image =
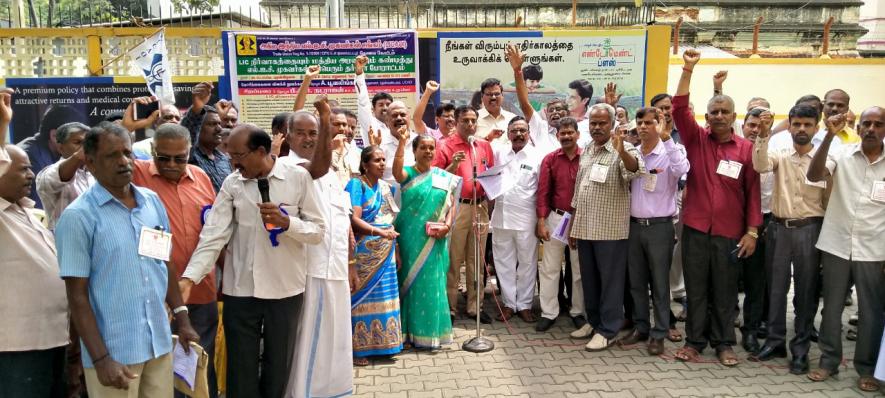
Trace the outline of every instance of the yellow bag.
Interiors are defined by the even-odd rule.
[[[197,368],[194,389],[190,389],[186,382],[177,376],[173,376],[174,380],[174,389],[190,397],[197,398],[209,398],[208,392],[207,369],[209,362],[208,354],[197,343],[191,343],[191,349],[196,351],[198,355]],[[178,337],[173,335],[173,344],[178,344]]]

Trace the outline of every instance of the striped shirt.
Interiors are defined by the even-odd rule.
[[[217,149],[214,149],[212,154],[213,158],[211,158],[207,155],[197,146],[192,146],[189,163],[195,165],[204,171],[209,177],[215,191],[216,192],[220,191],[221,186],[224,181],[232,172],[232,168],[229,156],[226,155]]]
[[[87,278],[90,303],[95,314],[97,326],[111,357],[116,361],[128,365],[142,363],[170,352],[172,348],[171,332],[164,305],[168,280],[168,271],[165,262],[138,255],[138,242],[142,227],[170,229],[167,214],[158,196],[148,189],[131,186],[137,205],[131,211],[99,184],[95,184],[67,207],[56,226],[56,241],[62,278]],[[93,367],[87,348],[82,346],[83,365],[88,368]]]

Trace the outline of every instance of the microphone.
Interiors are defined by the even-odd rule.
[[[265,203],[271,203],[269,196],[269,182],[267,178],[258,178],[257,181],[258,188],[260,193],[262,202]],[[265,228],[269,231],[277,227],[271,223],[264,223]]]
[[[472,135],[468,137],[468,144],[472,146],[475,144],[476,138],[476,137]]]

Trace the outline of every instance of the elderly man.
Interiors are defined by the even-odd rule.
[[[682,237],[683,263],[688,302],[687,337],[685,346],[676,353],[676,359],[683,361],[695,361],[708,344],[714,348],[721,363],[726,366],[737,366],[738,359],[732,348],[736,341],[734,325],[738,275],[737,260],[753,255],[758,237],[758,228],[762,223],[759,175],[752,167],[752,143],[735,134],[732,127],[735,117],[733,100],[726,96],[714,96],[707,104],[706,120],[709,127],[700,127],[689,109],[689,89],[693,68],[700,59],[700,52],[690,49],[683,54],[684,66],[673,101],[673,118],[685,146],[691,167],[688,177],[683,217],[684,227]]]
[[[12,116],[11,93],[4,89],[0,94],[0,239],[3,243],[3,260],[0,268],[4,276],[0,281],[0,311],[4,318],[4,327],[0,328],[0,373],[3,379],[0,383],[0,397],[65,397],[65,352],[68,341],[68,327],[67,300],[64,293],[64,282],[60,279],[53,235],[30,213],[34,202],[27,198],[34,175],[26,153],[18,147],[6,145],[6,131]]]
[[[592,142],[581,155],[580,166],[576,179],[575,193],[571,205],[576,211],[570,227],[569,239],[578,249],[586,310],[589,324],[594,328],[594,335],[584,348],[589,351],[606,350],[613,342],[622,325],[624,317],[624,290],[627,274],[627,258],[630,209],[630,181],[646,172],[641,154],[619,134],[613,132],[615,120],[615,110],[610,104],[596,104],[591,107],[588,121]]]
[[[491,142],[508,144],[505,132],[509,121],[516,115],[502,108],[504,101],[504,95],[503,88],[500,81],[495,78],[488,78],[482,82],[480,87],[482,107],[478,112],[476,134],[477,138],[484,138]]]
[[[185,296],[212,271],[216,259],[226,244],[230,254],[226,256],[223,275],[224,317],[224,331],[227,342],[228,369],[236,369],[227,374],[227,396],[232,398],[265,396],[272,397],[283,396],[291,369],[292,359],[308,264],[306,245],[321,243],[325,227],[323,215],[310,174],[302,167],[271,156],[271,137],[255,125],[243,124],[231,131],[229,150],[236,171],[224,181],[200,235],[200,240],[180,281]],[[263,355],[259,350],[263,343]]]
[[[506,165],[501,177],[510,189],[495,199],[491,225],[495,232],[492,237],[496,272],[503,298],[504,307],[498,319],[507,320],[517,313],[523,321],[531,323],[537,321],[531,310],[536,285],[538,240],[535,234],[538,179],[542,157],[537,149],[528,144],[529,126],[523,117],[515,116],[507,126],[510,148],[502,147],[495,150],[495,163]]]
[[[146,105],[157,101],[156,97],[134,97],[123,114],[122,125],[133,133],[138,130],[144,129],[147,138],[137,142],[133,143],[133,152],[140,156],[147,158],[151,158],[151,151],[153,140],[153,136],[157,128],[161,125],[169,123],[179,124],[182,117],[180,111],[174,104],[164,103],[159,105],[159,109],[142,119],[135,120],[137,105]]]
[[[85,168],[85,158],[82,148],[82,144],[89,127],[79,122],[72,122],[60,126],[56,131],[56,139],[62,159],[52,165],[48,166],[37,175],[37,187],[38,193],[43,203],[50,230],[52,230],[61,214],[67,206],[94,183],[94,178]]]
[[[56,230],[61,275],[65,280],[74,323],[83,343],[82,358],[90,397],[126,397],[135,392],[139,397],[172,395],[172,338],[164,302],[172,311],[175,325],[183,347],[189,351],[189,342],[198,342],[199,337],[192,328],[175,279],[174,265],[169,262],[169,250],[172,246],[166,209],[154,192],[132,185],[132,155],[129,134],[123,127],[103,121],[87,133],[83,146],[87,166],[97,182],[69,206],[59,220]]]
[[[212,205],[215,195],[211,182],[205,172],[195,166],[187,164],[190,148],[190,136],[188,130],[182,126],[170,123],[162,125],[157,129],[154,138],[153,160],[149,161],[135,160],[133,184],[155,191],[168,212],[172,236],[172,244],[171,263],[176,265],[175,275],[177,281],[198,243],[204,209]],[[185,301],[192,325],[200,337],[200,345],[205,349],[213,363],[215,342],[218,320],[218,312],[216,300],[216,282],[215,273],[210,271],[209,276],[192,289],[189,296]],[[215,398],[217,391],[214,367],[210,366],[207,375],[210,396]]]
[[[885,266],[885,248],[880,237],[885,227],[885,125],[885,110],[881,107],[870,107],[861,114],[859,125],[861,143],[846,145],[839,151],[831,151],[831,143],[835,136],[845,129],[845,114],[834,115],[826,120],[828,133],[815,154],[808,169],[807,176],[812,183],[822,181],[828,176],[833,177],[833,189],[816,247],[822,251],[823,295],[824,304],[820,331],[819,344],[822,354],[819,367],[807,375],[812,381],[822,381],[837,373],[842,358],[841,321],[845,297],[852,280],[856,284],[859,310],[854,365],[859,377],[858,388],[866,392],[877,391],[880,387],[873,375],[885,323],[885,275],[882,271]]]
[[[773,221],[766,229],[765,249],[769,252],[765,266],[769,297],[769,332],[765,345],[751,360],[766,361],[776,357],[786,357],[786,320],[787,298],[792,273],[794,281],[795,338],[790,341],[790,350],[793,356],[789,371],[794,374],[808,373],[808,355],[814,318],[818,308],[817,287],[820,265],[820,252],[812,245],[818,240],[825,210],[826,184],[809,184],[804,176],[816,151],[811,140],[815,132],[820,116],[817,109],[803,105],[792,107],[789,113],[790,133],[794,143],[793,148],[768,149],[768,141],[772,121],[770,112],[764,110],[759,116],[761,120],[761,128],[754,144],[753,166],[759,173],[773,173],[774,189],[770,205]]]
[[[491,323],[491,319],[481,308],[484,295],[483,267],[480,267],[480,274],[476,275],[474,262],[483,260],[475,258],[475,245],[478,243],[481,250],[486,247],[487,230],[481,226],[474,226],[474,212],[481,223],[488,223],[488,204],[483,186],[473,181],[473,165],[476,164],[478,174],[495,165],[494,153],[488,142],[481,139],[473,140],[476,129],[477,112],[469,106],[460,106],[454,111],[457,122],[457,133],[440,143],[433,161],[433,166],[444,169],[462,178],[464,182],[460,194],[460,208],[455,219],[450,242],[450,267],[447,277],[447,290],[450,313],[453,318],[457,316],[458,290],[461,263],[465,263],[466,271],[467,297],[466,313],[470,317],[476,317],[478,312],[482,322]],[[479,290],[475,289],[478,278],[481,285]],[[479,308],[477,308],[477,297],[479,297]],[[391,111],[391,118],[395,114]]]

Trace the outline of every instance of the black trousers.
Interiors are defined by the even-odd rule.
[[[741,328],[742,333],[756,333],[762,321],[766,319],[768,302],[766,270],[766,261],[768,249],[764,237],[760,237],[757,241],[754,253],[748,258],[740,259],[738,268],[744,288],[743,315],[743,324]],[[763,219],[763,225],[760,229],[760,236],[766,234],[766,227],[771,217],[768,212]],[[810,244],[813,248],[814,241]]]
[[[231,398],[280,398],[284,395],[290,373],[296,339],[297,323],[300,313],[303,298],[301,294],[283,299],[260,299],[252,297],[242,297],[224,296],[224,330],[226,339],[228,368],[226,397]]]
[[[0,352],[0,398],[64,398],[66,393],[66,385],[64,375],[66,363],[66,345],[44,350],[6,352]]]
[[[850,261],[823,251],[822,256],[823,290],[824,304],[820,332],[819,345],[822,355],[820,359],[820,367],[832,371],[837,371],[842,358],[841,319],[846,294],[850,286],[850,281],[853,280],[857,291],[858,313],[857,339],[853,364],[859,376],[871,376],[875,370],[885,323],[885,267],[885,261],[871,262]]]
[[[596,332],[609,339],[613,339],[620,330],[624,317],[623,301],[626,276],[628,239],[604,241],[578,240],[577,243],[585,302],[585,308],[589,322]]]
[[[733,322],[735,315],[734,307],[737,301],[737,283],[739,275],[738,266],[732,259],[732,252],[736,249],[737,241],[733,239],[709,234],[684,226],[682,238],[683,260],[683,269],[688,303],[686,327],[687,336],[685,345],[693,348],[701,352],[708,344],[718,351],[735,345],[736,340]],[[709,339],[705,332],[709,324]]]
[[[791,263],[794,292],[793,303],[795,315],[794,325],[795,337],[790,340],[790,350],[794,357],[808,355],[811,342],[810,338],[819,301],[817,297],[818,287],[818,278],[820,274],[820,252],[815,247],[821,228],[821,222],[797,228],[789,228],[777,223],[772,223],[767,227],[766,238],[767,257],[766,264],[766,272],[768,280],[769,299],[768,324],[769,333],[765,344],[772,347],[784,346],[786,342],[786,322],[787,300],[791,279]]]
[[[200,345],[208,355],[210,365],[207,370],[207,381],[209,392],[209,397],[213,398],[217,397],[217,377],[214,365],[215,351],[215,339],[217,334],[218,318],[218,309],[216,301],[208,304],[193,304],[187,305],[188,309],[188,315],[192,326],[200,337]],[[175,391],[175,398],[186,398],[185,394]]]
[[[637,223],[630,222],[628,261],[629,287],[633,303],[633,321],[638,332],[649,335],[653,338],[660,339],[667,336],[670,325],[670,305],[669,272],[672,260],[672,254],[675,243],[674,226],[672,222],[666,222],[648,225],[641,225]],[[649,287],[651,291],[654,314],[654,327],[651,329],[649,305]]]

